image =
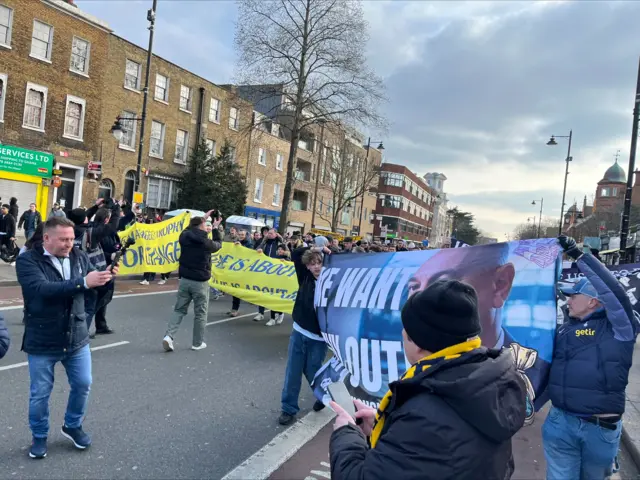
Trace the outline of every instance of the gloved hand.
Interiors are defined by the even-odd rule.
[[[584,253],[578,248],[574,239],[565,235],[561,235],[557,238],[560,245],[568,256],[576,260]]]

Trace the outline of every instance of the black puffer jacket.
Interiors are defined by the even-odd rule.
[[[195,281],[208,281],[211,277],[211,254],[221,249],[220,234],[217,229],[213,229],[212,234],[213,240],[209,239],[206,231],[196,228],[190,227],[182,232],[179,238],[180,247],[179,272],[179,277]]]
[[[514,468],[511,438],[522,427],[525,417],[525,387],[515,368],[512,355],[509,349],[499,351],[479,348],[452,360],[437,364],[412,378],[393,382],[390,386],[393,395],[381,435],[375,448],[370,450],[360,428],[348,424],[332,433],[330,444],[331,471],[333,480],[387,480],[392,479],[413,480],[438,479],[464,480],[489,479],[502,480],[510,478]]]
[[[10,343],[10,339],[8,331],[5,324],[4,317],[0,313],[0,359],[4,357],[9,349]]]
[[[302,262],[302,257],[306,251],[311,247],[302,247],[293,251],[291,256],[295,266],[299,287],[295,301],[292,315],[294,322],[306,330],[317,335],[321,334],[316,311],[314,304],[314,299],[316,284],[316,280],[313,275]]]

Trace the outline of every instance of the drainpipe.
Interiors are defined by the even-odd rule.
[[[200,95],[198,109],[197,121],[196,140],[196,144],[195,142],[196,147],[200,145],[202,136],[203,111],[204,100],[205,94],[205,90],[203,86],[199,88]]]

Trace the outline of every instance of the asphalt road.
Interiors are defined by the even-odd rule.
[[[60,433],[68,392],[65,373],[62,367],[56,368],[56,381],[52,396],[48,458],[34,462],[27,454],[31,439],[27,417],[29,378],[26,366],[0,371],[0,478],[219,478],[268,442],[282,430],[277,421],[288,339],[291,327],[289,318],[281,326],[270,327],[251,321],[256,308],[243,304],[239,313],[252,315],[208,326],[206,335],[207,349],[196,352],[189,350],[192,331],[192,315],[186,317],[176,339],[176,352],[163,352],[161,342],[176,294],[168,293],[154,296],[135,296],[115,299],[109,308],[108,319],[116,334],[96,338],[91,347],[126,341],[130,343],[93,352],[93,385],[84,427],[93,437],[93,446],[85,452],[76,451]],[[0,363],[1,367],[26,361],[20,349],[22,330],[20,309],[3,311],[13,339],[11,351]],[[210,303],[209,321],[226,320],[231,301],[230,296]],[[313,403],[310,389],[304,389],[301,407],[308,411]]]

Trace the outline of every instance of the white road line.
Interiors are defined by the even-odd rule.
[[[237,316],[215,321],[209,322],[205,325],[207,326],[224,323],[231,321],[256,315],[256,313],[249,313],[251,314],[246,314]],[[265,313],[271,311],[269,310],[265,310]]]
[[[168,293],[175,293],[179,290],[171,290],[148,292],[128,294],[121,294],[112,296],[114,299],[134,297],[153,295],[158,295]],[[24,304],[20,304],[14,306],[0,307],[0,311],[13,310],[22,309]]]
[[[310,412],[276,437],[261,449],[230,472],[225,475],[222,480],[262,480],[266,479],[297,452],[303,446],[317,435],[319,431],[331,421],[335,415],[331,409],[327,408],[319,412]]]
[[[90,348],[91,351],[95,351],[125,345],[131,343],[128,341],[122,341],[108,344]],[[28,366],[28,362],[23,362],[4,366],[0,366],[0,371],[3,371],[17,368],[25,366]]]

